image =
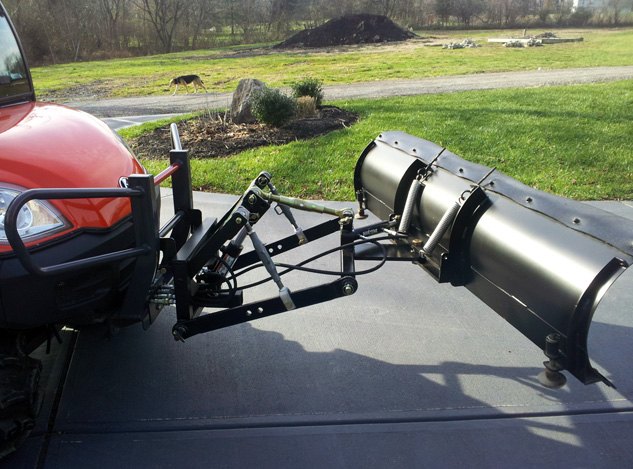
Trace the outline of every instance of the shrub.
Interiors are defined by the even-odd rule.
[[[300,118],[308,118],[312,117],[316,115],[316,101],[314,97],[310,96],[302,96],[296,99],[297,109],[296,115]]]
[[[305,96],[309,96],[314,98],[316,106],[320,106],[322,102],[324,94],[323,95],[322,81],[315,78],[308,77],[298,82],[293,83],[290,85],[293,92],[293,97],[298,98]]]
[[[252,99],[251,105],[253,114],[259,122],[277,127],[282,126],[294,117],[296,110],[296,101],[292,98],[275,89],[265,88],[255,93]]]

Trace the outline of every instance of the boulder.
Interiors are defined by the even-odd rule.
[[[241,79],[233,95],[230,114],[231,118],[234,123],[252,123],[256,121],[251,111],[251,99],[253,94],[266,87],[265,83],[256,79]]]

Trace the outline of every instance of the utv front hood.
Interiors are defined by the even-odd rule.
[[[59,105],[29,102],[0,109],[0,185],[16,186],[27,189],[34,188],[94,188],[117,187],[120,178],[136,173],[144,173],[143,169],[134,156],[121,140],[102,122],[91,115]],[[108,228],[130,213],[129,201],[125,199],[80,199],[54,201],[52,202],[72,226],[71,230],[79,228]]]

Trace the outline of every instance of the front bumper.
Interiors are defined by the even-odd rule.
[[[8,207],[5,219],[5,230],[13,251],[12,256],[0,258],[0,327],[22,329],[69,321],[92,322],[101,319],[116,307],[118,314],[129,320],[142,320],[147,293],[154,276],[158,255],[158,222],[159,192],[151,175],[133,175],[128,178],[130,187],[123,189],[32,189],[17,196]],[[133,215],[109,229],[82,229],[73,236],[39,248],[27,248],[19,236],[16,225],[17,214],[22,205],[33,199],[67,199],[129,197]]]
[[[15,255],[0,257],[0,328],[22,329],[36,327],[48,324],[75,321],[86,323],[97,321],[121,304],[123,294],[130,280],[134,263],[133,259],[99,265],[73,272],[56,274],[47,276],[36,276],[29,273]],[[132,221],[128,218],[109,230],[85,231],[31,253],[32,260],[39,265],[55,265],[129,248],[134,245],[134,231]]]

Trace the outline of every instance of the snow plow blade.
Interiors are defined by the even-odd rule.
[[[600,382],[613,385],[590,365],[587,348],[587,336],[594,311],[608,288],[633,261],[633,222],[586,204],[547,194],[524,185],[492,169],[465,161],[438,145],[400,132],[382,133],[364,150],[355,168],[355,189],[362,213],[367,209],[383,220],[395,220],[402,238],[394,242],[402,257],[414,253],[417,263],[440,282],[449,282],[455,286],[464,286],[543,350],[548,359],[542,383],[553,386],[564,368],[585,384]],[[357,258],[372,256],[358,251]]]

